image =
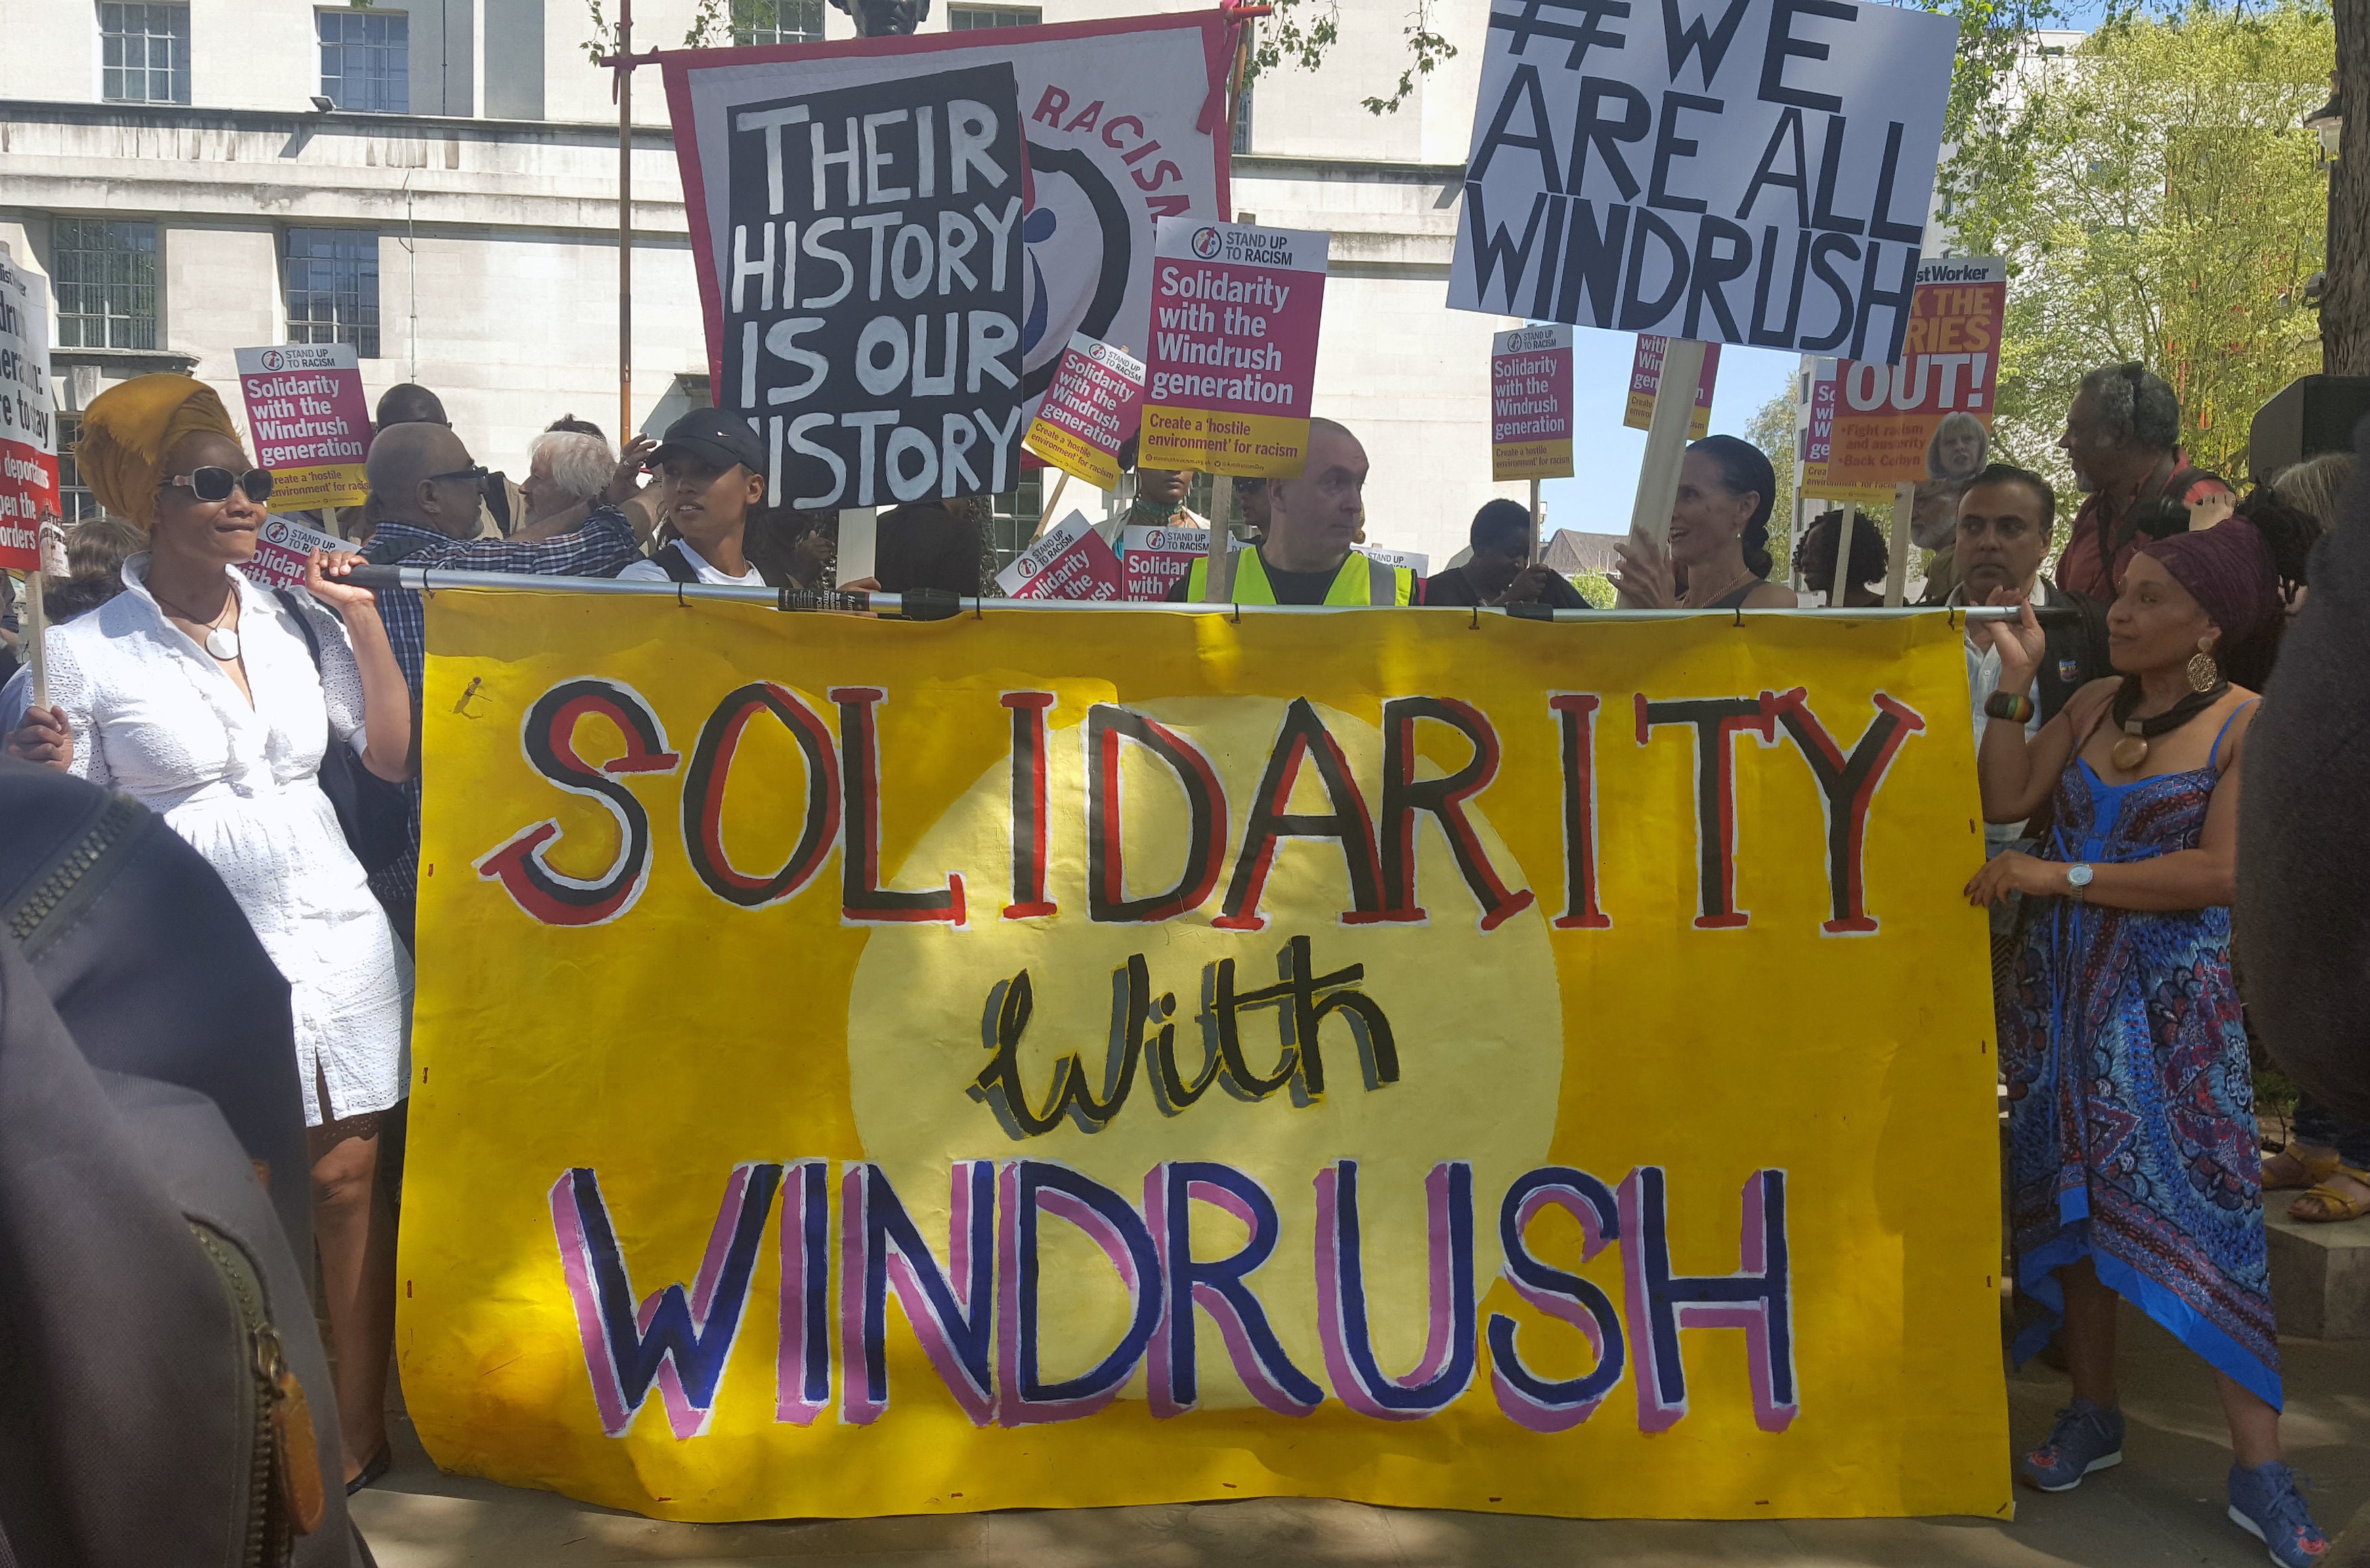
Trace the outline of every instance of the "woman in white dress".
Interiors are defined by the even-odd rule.
[[[79,470],[104,507],[147,530],[149,550],[124,562],[122,595],[46,636],[51,706],[29,712],[10,750],[129,795],[158,813],[217,870],[290,986],[298,1071],[306,1112],[316,1214],[350,1491],[385,1468],[385,1388],[393,1330],[395,1223],[375,1179],[381,1124],[407,1097],[409,967],[316,778],[328,744],[351,745],[372,773],[397,781],[409,773],[411,706],[371,591],[338,581],[361,556],[315,555],[299,604],[313,627],[319,665],[288,607],[237,569],[253,556],[271,476],[252,467],[216,395],[191,378],[154,374],[118,385],[93,401],[84,418]]]

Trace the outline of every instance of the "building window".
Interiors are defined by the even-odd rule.
[[[75,447],[80,437],[81,415],[59,413],[54,423],[58,457],[60,513],[68,523],[99,516],[102,510],[88,487],[80,480]]]
[[[61,218],[52,223],[51,269],[56,289],[59,347],[150,349],[157,348],[156,227],[153,223]]]
[[[1042,469],[1025,475],[1015,490],[989,498],[990,514],[988,544],[994,555],[997,572],[1009,566],[1035,537],[1042,512]],[[986,591],[1001,591],[991,587]]]
[[[297,343],[351,343],[364,360],[380,356],[377,233],[349,229],[292,228],[287,232],[286,290],[290,341]]]
[[[956,5],[949,7],[949,30],[957,31],[1032,25],[1041,23],[1041,8],[1030,6]]]
[[[187,4],[126,4],[102,0],[97,6],[101,45],[103,100],[113,102],[190,104],[190,10]]]
[[[734,43],[739,46],[819,42],[823,40],[825,0],[735,0],[731,7],[731,29]]]
[[[403,14],[349,9],[319,11],[317,17],[321,65],[321,91],[339,110],[400,114],[410,112],[408,17]]]
[[[1251,150],[1253,118],[1254,84],[1246,82],[1236,97],[1236,115],[1230,152],[1237,155],[1248,154]]]

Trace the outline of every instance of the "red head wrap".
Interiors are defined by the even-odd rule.
[[[2179,533],[2142,544],[2139,552],[2154,558],[2197,601],[2219,629],[2226,647],[2241,644],[2282,612],[2276,569],[2269,549],[2256,529],[2245,518],[2234,516],[2207,530]]]

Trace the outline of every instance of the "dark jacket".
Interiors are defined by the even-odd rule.
[[[2112,673],[2107,645],[2104,605],[2064,589],[2044,575],[2040,580],[2045,591],[2045,609],[2072,609],[2076,620],[2048,619],[2043,622],[2046,650],[2036,679],[2038,706],[2042,723],[2053,718],[2084,683]],[[1937,602],[1958,603],[1962,595],[1955,589],[1947,600]]]
[[[2049,603],[2076,611],[2078,620],[2044,625],[2047,650],[2036,681],[2039,709],[2043,723],[2055,716],[2074,692],[2089,681],[2113,673],[2108,650],[2105,606],[2091,599],[2063,589],[2044,576]]]
[[[48,769],[3,759],[0,765],[0,1563],[231,1562],[243,1540],[297,1568],[355,1568],[370,1560],[345,1513],[336,1402],[309,1300],[311,1196],[286,986],[212,867],[144,807]],[[293,1415],[301,1395],[313,1412],[309,1446]]]
[[[220,878],[198,853],[145,807],[54,770],[0,756],[0,922],[13,919],[79,844],[94,833],[121,832],[121,843],[75,891],[75,903],[26,956],[75,1041],[94,1068],[179,1084],[213,1099],[252,1159],[269,1166],[271,1195],[295,1255],[311,1253],[309,1172],[288,987]]]
[[[2370,495],[2357,478],[2341,522],[2320,540],[2309,560],[2309,596],[2286,635],[2245,746],[2234,932],[2250,1022],[2273,1060],[2308,1094],[2342,1117],[2370,1122],[2370,839],[2364,836],[2364,800],[2370,800]],[[2355,430],[2355,449],[2370,457],[2370,420]]]

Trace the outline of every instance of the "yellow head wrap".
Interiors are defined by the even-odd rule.
[[[153,523],[167,456],[181,441],[193,434],[218,434],[237,441],[237,432],[217,395],[203,383],[184,375],[155,373],[118,383],[95,398],[84,412],[75,455],[80,478],[105,509],[146,531]]]

